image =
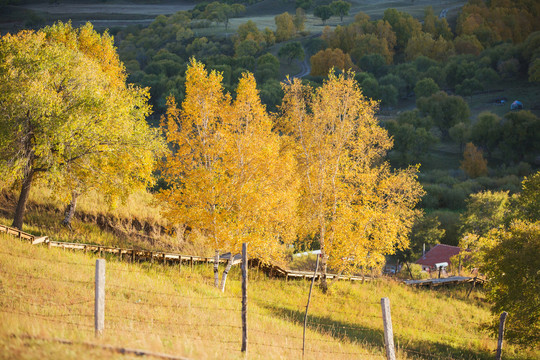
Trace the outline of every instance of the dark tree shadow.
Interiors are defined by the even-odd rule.
[[[412,340],[394,334],[394,340],[398,353],[407,353],[409,358],[427,360],[431,359],[464,360],[488,360],[493,358],[494,353],[467,348],[463,345],[450,345],[441,341]],[[329,317],[310,313],[308,316],[307,328],[325,335],[331,336],[338,342],[342,339],[346,339],[352,342],[361,343],[373,348],[379,348],[384,355],[384,334],[383,330],[382,319],[380,328],[364,327],[358,325],[350,322],[334,320]],[[276,316],[296,324],[303,325],[305,313],[303,311],[285,308],[285,307],[260,303],[260,306],[269,310]]]

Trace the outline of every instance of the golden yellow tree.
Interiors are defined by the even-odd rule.
[[[474,178],[481,176],[486,175],[488,171],[487,164],[487,160],[483,156],[482,151],[477,148],[473,143],[470,142],[466,144],[463,155],[464,159],[461,162],[461,168],[469,177]]]
[[[146,116],[150,110],[147,90],[126,85],[124,69],[116,54],[111,36],[97,34],[90,25],[77,30],[69,24],[59,23],[38,31],[23,31],[13,35],[7,34],[0,39],[0,136],[0,174],[10,182],[21,181],[21,190],[12,226],[22,228],[29,192],[34,180],[46,180],[54,186],[57,194],[67,200],[70,194],[89,188],[97,188],[111,196],[123,195],[137,187],[144,187],[151,182],[155,151],[160,152],[165,149],[157,131],[150,128],[146,122]]]
[[[168,98],[168,111],[162,122],[167,138],[174,150],[163,163],[163,175],[172,187],[159,195],[166,203],[166,216],[173,222],[187,225],[207,238],[216,249],[234,252],[240,251],[242,242],[248,243],[252,255],[267,261],[276,260],[282,255],[284,244],[291,242],[295,233],[295,202],[294,157],[286,148],[282,138],[272,132],[273,123],[260,101],[253,74],[244,74],[240,79],[235,100],[223,91],[221,74],[214,71],[208,73],[200,62],[192,60],[186,74],[186,96],[179,111],[173,98]]]
[[[282,108],[282,128],[297,141],[298,174],[302,180],[299,211],[303,225],[301,235],[318,240],[322,254],[322,275],[321,288],[327,289],[326,273],[329,266],[338,271],[349,271],[360,266],[375,266],[383,262],[385,254],[390,254],[408,245],[408,234],[417,213],[414,208],[424,191],[416,180],[417,167],[393,172],[383,158],[393,144],[385,130],[379,126],[374,116],[377,104],[363,96],[351,72],[336,76],[331,71],[328,80],[319,88],[315,90],[297,80],[284,85],[284,98]]]

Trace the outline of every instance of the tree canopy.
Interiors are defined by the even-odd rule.
[[[166,216],[174,223],[184,224],[192,228],[192,236],[202,236],[217,250],[239,252],[243,242],[249,243],[250,253],[264,261],[278,260],[283,253],[283,245],[294,240],[296,196],[292,154],[282,144],[283,139],[271,131],[273,124],[260,100],[253,75],[246,73],[240,78],[234,102],[223,89],[221,74],[215,71],[208,72],[202,64],[192,59],[186,74],[186,93],[180,113],[173,98],[168,98],[168,112],[161,122],[168,140],[174,150],[163,163],[163,174],[171,188],[162,191],[160,197],[166,203]]]
[[[302,221],[301,233],[309,239],[316,238],[322,253],[322,269],[325,274],[329,266],[338,271],[345,271],[362,266],[373,266],[382,262],[385,254],[391,254],[409,244],[407,236],[417,214],[414,208],[424,191],[416,180],[416,167],[393,172],[383,158],[392,144],[387,132],[378,125],[374,115],[376,103],[365,98],[354,79],[354,74],[347,72],[337,76],[331,72],[321,87],[314,89],[297,79],[284,85],[285,94],[282,107],[283,131],[292,137],[296,144],[299,174],[301,181],[301,197],[299,211]],[[323,274],[321,286],[326,291],[326,278]]]
[[[67,199],[72,192],[96,187],[111,196],[121,195],[126,191],[153,183],[152,173],[155,155],[165,150],[158,134],[147,125],[146,118],[150,110],[148,103],[148,90],[125,84],[126,75],[114,49],[112,36],[97,34],[89,24],[80,29],[73,29],[70,24],[60,23],[36,32],[24,31],[17,34],[3,36],[0,43],[0,128],[0,169],[7,180],[23,182],[14,219],[13,226],[21,228],[30,187],[35,179],[47,180],[60,190],[59,195]]]

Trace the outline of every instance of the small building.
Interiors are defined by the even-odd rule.
[[[414,263],[422,265],[422,270],[430,272],[431,271],[436,271],[438,266],[440,266],[446,262],[446,265],[450,263],[450,258],[457,255],[461,252],[461,248],[454,246],[442,244],[437,244]]]

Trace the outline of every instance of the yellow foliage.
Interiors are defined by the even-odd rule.
[[[466,174],[472,178],[475,178],[481,176],[486,175],[488,170],[487,167],[487,160],[483,156],[482,151],[475,147],[474,144],[469,142],[466,145],[463,155],[464,159],[461,163],[461,168]]]
[[[167,204],[166,216],[174,223],[182,223],[203,233],[218,250],[240,252],[242,242],[248,243],[251,254],[265,260],[277,259],[282,255],[283,244],[293,241],[295,232],[295,211],[296,201],[293,168],[294,158],[284,146],[282,139],[271,131],[273,124],[260,100],[253,75],[245,73],[239,81],[236,98],[233,102],[228,94],[224,94],[220,74],[214,71],[208,73],[200,62],[192,60],[186,74],[186,97],[179,112],[173,98],[169,98],[167,115],[161,120],[168,139],[174,149],[174,153],[168,156],[164,164],[164,176],[172,186],[170,190],[162,192],[161,197]]]
[[[352,72],[336,76],[330,73],[329,78],[321,87],[315,90],[297,80],[283,85],[285,94],[281,109],[283,113],[282,126],[296,141],[299,175],[302,180],[300,210],[302,221],[302,234],[315,236],[321,247],[324,272],[328,264],[337,269],[347,271],[359,266],[374,266],[382,262],[385,254],[392,254],[398,248],[405,248],[408,244],[407,236],[417,213],[413,209],[424,193],[416,178],[417,166],[393,173],[382,159],[393,144],[385,130],[379,126],[374,115],[377,104],[363,96]]]

